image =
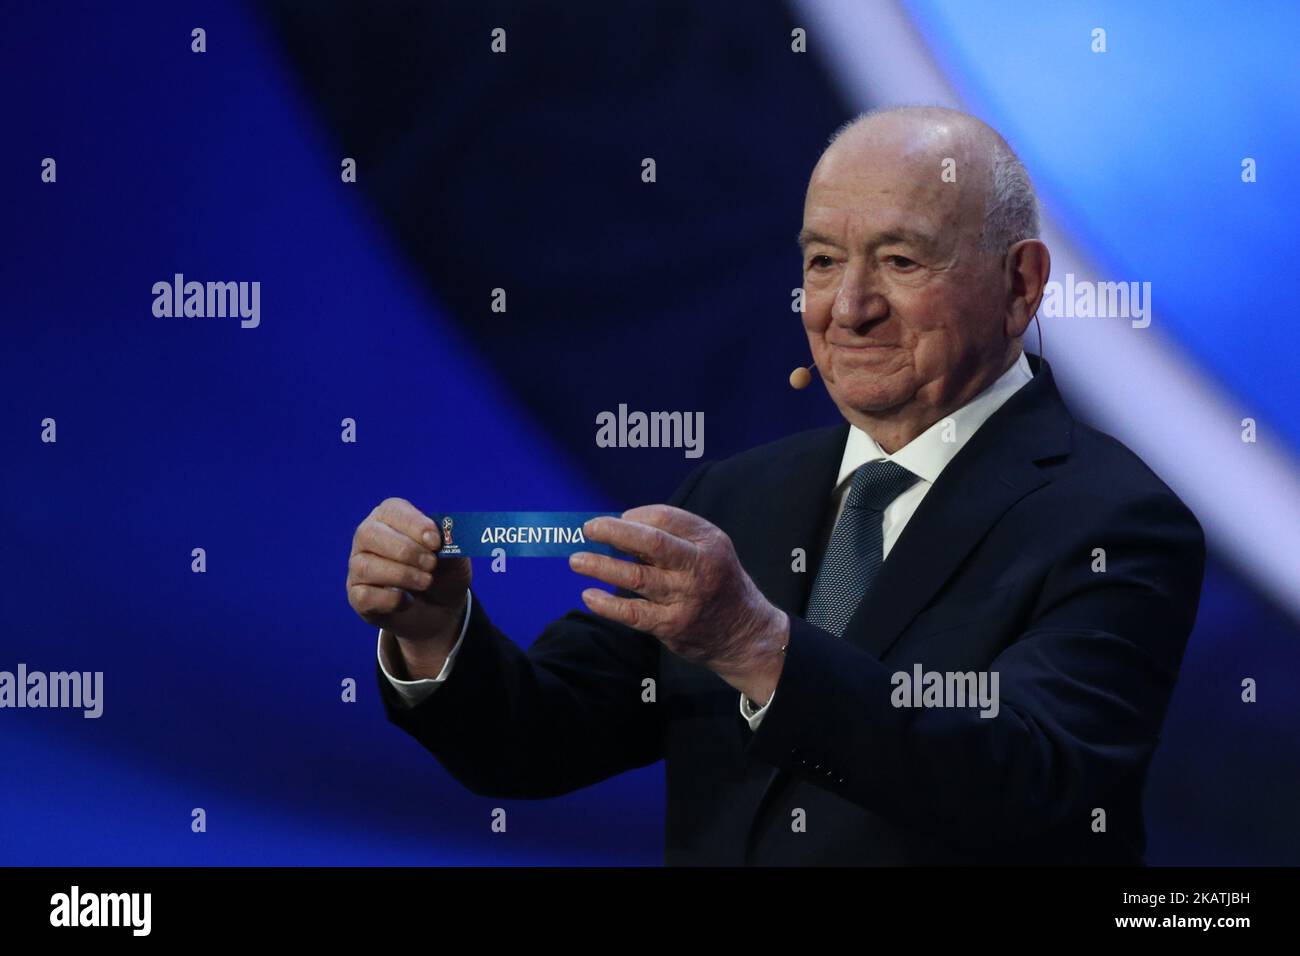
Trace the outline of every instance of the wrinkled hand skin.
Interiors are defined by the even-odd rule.
[[[584,602],[593,613],[652,635],[677,656],[711,670],[756,703],[766,703],[776,688],[784,658],[781,649],[790,635],[788,616],[766,599],[741,566],[730,538],[713,524],[688,512],[666,505],[651,505],[626,511],[621,518],[600,517],[587,522],[583,532],[589,540],[607,544],[638,559],[639,563],[586,552],[574,553],[569,562],[575,571],[640,595],[625,599],[594,588],[583,592]]]

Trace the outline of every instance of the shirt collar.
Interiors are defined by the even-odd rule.
[[[928,483],[933,483],[943,469],[956,455],[980,426],[1020,388],[1032,380],[1033,374],[1022,351],[1016,362],[986,389],[948,416],[936,422],[925,431],[891,455],[885,453],[871,436],[856,426],[850,427],[836,485],[836,492],[863,463],[883,459],[892,460]]]

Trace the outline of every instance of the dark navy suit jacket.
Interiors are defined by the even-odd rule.
[[[993,414],[949,463],[907,524],[841,639],[801,620],[834,514],[831,496],[847,435],[847,424],[798,434],[697,469],[670,500],[724,529],[757,587],[792,618],[788,651],[773,703],[754,733],[738,711],[738,692],[705,668],[678,659],[649,636],[577,611],[551,623],[526,653],[494,627],[477,598],[453,672],[438,692],[409,710],[379,674],[387,717],[422,743],[458,781],[478,795],[539,799],[565,793],[635,767],[666,760],[667,798],[665,862],[671,865],[999,863],[1139,863],[1144,851],[1142,788],[1198,605],[1205,557],[1203,532],[1194,516],[1144,463],[1118,441],[1074,421],[1061,399],[1047,364],[1030,356],[1034,377]],[[899,708],[891,702],[893,674],[919,663],[928,672],[999,672],[1000,710],[992,720],[976,708]],[[792,570],[796,547],[810,556],[806,571]],[[645,678],[656,680],[656,701],[642,701]]]

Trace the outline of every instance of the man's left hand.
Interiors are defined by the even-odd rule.
[[[626,511],[621,518],[599,517],[586,522],[583,534],[590,540],[607,544],[638,559],[638,563],[581,551],[570,556],[571,569],[640,596],[620,597],[592,587],[583,591],[583,601],[594,614],[653,635],[676,655],[713,671],[756,703],[763,704],[771,697],[780,675],[790,626],[787,614],[768,601],[741,566],[729,537],[715,525],[684,510],[666,505],[650,505]]]

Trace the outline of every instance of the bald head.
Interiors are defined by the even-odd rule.
[[[867,431],[888,451],[901,446],[986,388],[1019,357],[1023,332],[1039,302],[1051,264],[1047,249],[1038,239],[1037,203],[1023,167],[998,133],[975,118],[953,110],[913,106],[861,115],[837,131],[816,164],[808,185],[799,240],[803,259],[804,325],[823,382],[847,419]]]
[[[1017,241],[1039,237],[1039,210],[1037,197],[1023,164],[998,131],[972,115],[944,107],[911,106],[874,109],[861,114],[843,124],[830,136],[823,158],[839,145],[846,153],[861,155],[863,144],[892,144],[907,154],[926,155],[935,170],[946,157],[955,160],[958,186],[969,184],[980,209],[980,247],[998,254]]]

